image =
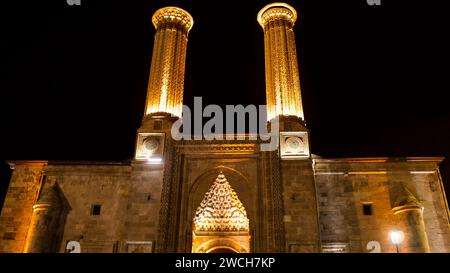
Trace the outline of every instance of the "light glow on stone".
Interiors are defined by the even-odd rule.
[[[398,245],[402,243],[404,239],[404,233],[402,231],[394,230],[390,232],[390,236],[392,243]]]

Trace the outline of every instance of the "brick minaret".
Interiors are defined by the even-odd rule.
[[[182,109],[186,51],[188,34],[193,25],[193,19],[190,14],[182,9],[175,7],[166,7],[156,11],[152,18],[152,21],[156,29],[149,81],[145,111],[145,115],[156,113],[168,113],[181,118]]]
[[[258,14],[257,19],[264,31],[265,62],[266,80],[266,94],[268,110],[268,121],[279,115],[284,116],[293,116],[304,119],[303,109],[302,105],[297,57],[295,39],[293,28],[295,22],[297,18],[297,14],[294,8],[287,4],[283,3],[273,3],[264,7]]]

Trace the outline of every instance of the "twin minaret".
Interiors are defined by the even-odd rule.
[[[145,115],[156,113],[168,113],[181,118],[182,111],[186,52],[187,46],[187,36],[194,23],[193,19],[189,13],[177,7],[165,7],[157,11],[152,18],[152,22],[156,29],[149,81],[145,111]]]
[[[293,116],[304,119],[301,97],[298,64],[293,26],[297,18],[297,14],[294,8],[284,3],[273,3],[263,8],[258,14],[257,19],[264,31],[266,83],[266,92],[268,112],[268,121],[277,116]],[[145,115],[165,113],[178,117],[182,115],[183,93],[187,39],[188,34],[194,23],[193,19],[189,13],[177,7],[165,7],[157,11],[151,19],[156,29],[147,96]]]
[[[182,117],[183,103],[183,91],[188,34],[194,23],[192,16],[182,9],[175,7],[167,7],[157,10],[151,19],[156,29],[144,117],[142,124],[138,131],[135,156],[135,160],[162,162],[164,158],[164,146],[171,143],[165,136],[171,133],[172,123]],[[293,28],[297,18],[297,14],[294,8],[284,3],[273,3],[264,7],[257,15],[257,19],[264,32],[267,120],[273,128],[279,128],[279,136],[280,158],[285,159],[306,159],[310,158],[308,134],[305,124],[301,96],[300,83],[295,40]],[[277,127],[274,122],[274,118],[279,122]]]
[[[295,116],[304,119],[300,88],[299,72],[297,58],[295,39],[293,28],[295,22],[297,18],[297,14],[294,8],[284,3],[274,3],[266,6],[258,13],[257,19],[264,31],[265,64],[266,86],[266,97],[268,109],[268,121],[277,116]]]

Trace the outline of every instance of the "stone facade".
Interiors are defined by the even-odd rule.
[[[393,229],[399,229],[405,232],[405,239],[400,250],[407,252],[448,252],[450,245],[448,207],[438,167],[443,158],[355,158],[353,159],[316,159],[314,166],[319,212],[322,243],[328,244],[342,242],[347,246],[347,251],[362,252],[367,251],[366,247],[368,242],[377,241],[381,243],[381,252],[396,252],[395,245],[390,241],[389,234]],[[411,212],[416,214],[411,221],[402,219],[396,211],[400,203],[412,196],[418,203],[418,209]],[[363,204],[372,206],[372,215],[364,215]]]
[[[0,217],[0,252],[198,252],[234,251],[239,252],[367,252],[378,249],[384,252],[450,252],[449,212],[438,165],[444,158],[355,158],[325,159],[310,154],[309,133],[304,120],[293,28],[297,17],[294,9],[287,4],[275,3],[264,7],[257,17],[264,31],[266,64],[266,90],[269,112],[268,127],[274,129],[279,124],[279,145],[275,151],[261,151],[263,141],[250,139],[250,134],[241,139],[235,134],[231,140],[197,140],[172,138],[172,126],[180,121],[183,93],[184,71],[188,32],[193,27],[193,18],[184,10],[172,7],[159,9],[153,17],[156,33],[145,112],[141,127],[137,131],[135,156],[133,160],[120,162],[32,161],[8,161],[14,170]],[[232,213],[224,220],[240,221],[244,211],[248,225],[242,230],[214,229],[207,227],[194,235],[193,220],[202,201],[223,198],[223,192],[204,198],[220,173],[225,177],[236,196],[226,196],[225,200],[230,200],[243,206],[236,215]],[[404,232],[404,241],[399,245],[393,245],[388,236],[393,229]],[[221,217],[223,211],[234,211],[224,200],[217,200],[223,210],[214,212],[215,217]],[[209,203],[209,209],[218,209]]]
[[[367,245],[371,240],[380,242],[382,252],[396,252],[388,233],[395,228],[405,231],[405,240],[400,247],[401,252],[450,252],[450,235],[448,211],[438,167],[442,158],[375,158],[327,159],[315,157],[305,160],[280,160],[268,153],[258,152],[258,144],[247,141],[220,145],[202,141],[173,145],[178,168],[166,169],[164,164],[147,164],[140,162],[51,162],[22,161],[10,162],[14,170],[0,220],[0,252],[65,252],[68,241],[79,241],[82,252],[127,252],[131,250],[170,252],[190,252],[192,247],[192,222],[197,208],[220,171],[226,176],[245,208],[250,222],[250,252],[319,252],[330,246],[340,245],[344,252],[368,252]],[[34,228],[36,206],[44,203],[57,205],[57,223],[41,219],[41,228]],[[174,169],[171,191],[163,191],[164,179]],[[397,213],[398,208],[407,205],[421,208]],[[101,205],[100,215],[92,215],[93,205]],[[363,205],[371,205],[371,215],[364,215]],[[55,242],[53,248],[49,247],[49,241]],[[163,204],[162,200],[170,200],[168,204]],[[179,215],[173,219],[167,215]],[[27,248],[32,242],[36,246]],[[28,234],[35,229],[36,234]]]
[[[33,211],[32,210],[33,205],[37,202],[37,198],[41,187],[43,177],[42,172],[47,163],[43,161],[39,162],[27,162],[19,163],[13,172],[0,217],[0,244],[1,252],[22,252],[24,247]]]

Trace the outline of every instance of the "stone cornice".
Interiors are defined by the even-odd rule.
[[[431,163],[435,163],[440,164],[446,157],[375,157],[341,158],[323,158],[315,156],[313,158],[316,163],[338,164],[347,163],[401,163],[401,162],[405,163],[409,162],[424,163],[424,162]]]

